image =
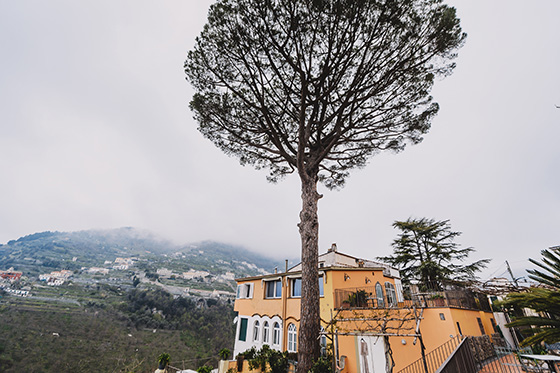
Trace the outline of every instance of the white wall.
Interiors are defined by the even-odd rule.
[[[247,350],[254,346],[259,350],[263,345],[263,329],[264,323],[268,321],[269,327],[269,343],[266,343],[272,348],[281,351],[283,335],[283,326],[281,318],[277,316],[272,317],[255,315],[254,316],[238,315],[236,325],[235,343],[233,357],[238,356],[236,355]],[[248,318],[247,335],[246,341],[240,341],[239,337],[241,322],[241,318]],[[275,322],[278,322],[280,326],[280,341],[279,345],[273,345],[273,326]],[[255,342],[253,338],[254,334],[254,325],[257,320],[259,321],[259,333],[258,340]]]
[[[380,373],[385,372],[386,368],[385,353],[385,349],[383,337],[379,336],[369,336],[364,335],[360,336],[356,336],[357,356],[357,365],[359,368],[359,373]]]

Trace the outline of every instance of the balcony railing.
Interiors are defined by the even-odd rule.
[[[341,309],[358,308],[367,309],[371,308],[375,309],[390,308],[411,308],[415,306],[419,308],[428,308],[447,307],[478,310],[491,312],[492,310],[486,295],[455,285],[439,286],[438,290],[429,290],[430,287],[415,285],[398,287],[393,290],[382,287],[382,289],[374,286],[343,289],[339,289],[335,290],[335,309]]]

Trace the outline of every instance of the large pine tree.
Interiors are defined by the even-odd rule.
[[[438,111],[438,105],[431,100],[430,91],[436,77],[448,75],[454,67],[452,60],[465,39],[454,8],[446,6],[439,0],[218,0],[210,9],[207,22],[185,62],[187,78],[196,90],[190,105],[202,133],[226,153],[239,157],[241,163],[269,169],[271,181],[296,172],[301,181],[302,207],[299,226],[302,249],[302,290],[298,372],[307,372],[319,354],[318,223],[318,181],[330,188],[341,187],[351,168],[364,166],[371,155],[386,150],[401,151],[407,143],[418,143],[429,129],[431,120]]]

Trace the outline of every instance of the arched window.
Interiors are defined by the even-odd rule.
[[[253,331],[253,341],[255,341],[255,342],[259,340],[259,327],[260,325],[258,319],[256,322],[255,320]]]
[[[288,346],[287,348],[288,352],[297,352],[297,328],[292,322],[288,327]]]
[[[280,344],[280,337],[281,333],[280,324],[277,322],[276,321],[273,325],[273,342],[272,342],[274,346],[279,346]]]
[[[385,306],[383,291],[381,284],[378,281],[375,286],[376,297],[377,303],[377,307],[381,308]]]
[[[270,330],[268,321],[265,321],[263,325],[263,344],[269,344]]]
[[[387,302],[389,307],[393,307],[397,306],[397,300],[396,295],[395,288],[393,284],[389,282],[385,282],[385,289],[387,297]]]
[[[321,348],[321,356],[326,357],[327,355],[327,338],[325,333],[325,329],[321,326],[320,344]]]

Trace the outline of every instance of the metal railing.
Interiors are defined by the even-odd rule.
[[[542,373],[551,372],[545,362],[524,357],[525,354],[531,354],[531,348],[518,349],[494,345],[488,336],[482,336],[476,337],[470,336],[449,341],[426,355],[425,359],[420,359],[398,372],[401,373],[527,373]]]
[[[474,373],[478,372],[477,366],[473,352],[471,346],[471,338],[465,338],[459,345],[455,350],[446,360],[436,371],[436,373]]]
[[[399,371],[399,373],[435,373],[441,366],[457,348],[460,345],[467,339],[462,336],[457,336],[425,355],[425,358],[421,358]]]
[[[383,286],[381,290],[373,286],[355,288],[339,289],[335,290],[335,309],[358,308],[411,308],[414,306],[421,308],[452,307],[457,308],[477,310],[492,312],[491,307],[486,295],[468,289],[462,288],[456,285],[452,286],[445,286],[439,285],[440,290],[429,290],[431,287],[421,287],[418,285],[412,285],[408,286],[396,286],[394,292],[390,292]]]
[[[531,354],[531,349],[530,347],[518,349],[507,347],[494,346],[494,353],[492,357],[480,363],[478,372],[517,373],[533,372],[532,373],[550,372],[549,367],[545,362],[523,357],[524,354]]]

